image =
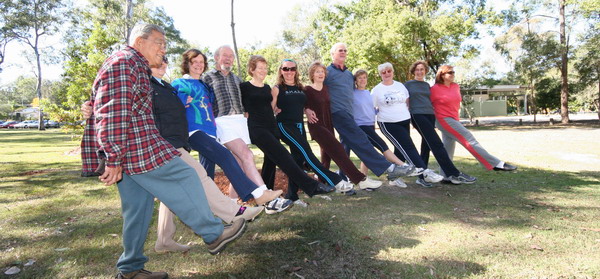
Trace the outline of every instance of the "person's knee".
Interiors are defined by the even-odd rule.
[[[241,158],[243,162],[248,163],[254,163],[254,156],[252,151],[248,148],[247,148],[243,150]]]

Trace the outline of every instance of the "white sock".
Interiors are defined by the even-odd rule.
[[[394,169],[395,168],[395,164],[391,164],[388,168],[387,170],[388,172],[392,172]]]
[[[264,189],[263,190],[263,186],[262,186],[258,188],[251,192],[251,193],[254,198],[258,198],[263,195],[265,190],[267,189],[265,185]]]
[[[505,163],[506,162],[500,161],[495,167],[499,168],[503,168]]]

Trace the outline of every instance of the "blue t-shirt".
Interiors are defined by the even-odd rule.
[[[353,115],[355,121],[358,126],[373,126],[375,122],[375,118],[376,112],[374,107],[372,98],[369,90],[363,90],[355,89],[354,92]]]
[[[189,79],[187,75],[184,78],[178,79],[172,82],[172,86],[177,90],[177,95],[186,107],[186,115],[188,122],[188,131],[190,135],[194,132],[200,130],[211,136],[216,137],[216,128],[212,105],[214,101],[214,94],[208,85],[206,85],[203,81],[195,79]],[[188,104],[187,102],[188,96],[192,98],[192,102]]]
[[[352,115],[354,80],[352,73],[347,68],[341,69],[332,64],[327,67],[327,76],[323,83],[328,87],[330,96],[331,108],[331,114],[340,111],[345,111]]]

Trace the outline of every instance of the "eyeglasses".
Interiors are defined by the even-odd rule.
[[[157,39],[153,40],[151,40],[147,38],[144,38],[142,39],[149,40],[153,43],[159,45],[162,49],[166,49],[167,44],[166,41]]]
[[[297,69],[297,67],[282,67],[281,70],[285,72],[289,72],[290,71],[295,72]]]
[[[347,51],[347,49],[338,49],[337,51],[342,53],[346,53]]]
[[[393,73],[393,70],[390,69],[384,70],[379,73],[383,75],[384,74]]]
[[[449,71],[444,74],[447,74],[454,75],[455,73],[455,71]]]

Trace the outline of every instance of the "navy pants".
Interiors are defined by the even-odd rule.
[[[430,151],[432,152],[443,172],[447,176],[456,176],[460,174],[460,171],[455,167],[446,150],[443,143],[435,129],[435,114],[413,114],[411,118],[412,120],[412,124],[422,137],[420,152],[421,157],[426,167],[428,164]]]
[[[334,127],[340,136],[342,143],[348,146],[359,158],[375,175],[380,176],[390,167],[391,163],[386,160],[384,156],[373,147],[364,131],[359,128],[351,114],[345,111],[338,111],[331,114]]]
[[[231,152],[219,143],[217,142],[215,138],[211,137],[202,131],[197,131],[189,138],[189,142],[192,148],[200,153],[202,157],[200,162],[207,161],[214,166],[215,163],[220,166],[236,191],[243,201],[246,201],[253,197],[251,193],[259,187],[248,178]]]

